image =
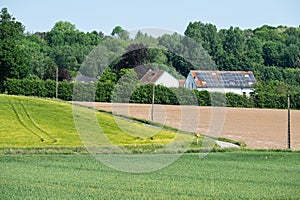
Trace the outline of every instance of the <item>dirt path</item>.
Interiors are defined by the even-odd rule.
[[[167,125],[189,131],[197,130],[198,132],[232,139],[245,142],[249,148],[264,148],[262,149],[278,148],[282,149],[287,147],[287,110],[244,108],[223,108],[201,107],[189,106],[185,107],[165,105],[155,105],[154,114],[154,120]],[[102,110],[111,111],[121,114],[151,120],[151,105],[141,104],[122,104],[100,103],[95,103],[95,108]],[[300,149],[300,110],[293,110],[291,113],[291,144],[293,149]],[[92,105],[88,103],[82,103],[85,105]]]

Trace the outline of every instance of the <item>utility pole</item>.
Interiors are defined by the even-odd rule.
[[[58,66],[56,69],[56,90],[55,97],[58,98]]]
[[[155,94],[155,85],[153,82],[153,87],[152,100],[152,106],[151,117],[151,121],[153,121],[153,120],[154,116],[153,118],[154,112],[154,108]]]
[[[291,149],[290,132],[290,96],[288,93],[288,139],[287,137],[288,141],[288,149]]]

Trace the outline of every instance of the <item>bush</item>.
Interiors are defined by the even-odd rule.
[[[68,82],[65,80],[61,82],[59,82],[58,89],[58,98],[68,101],[71,101],[72,100],[73,92],[73,83]]]
[[[172,90],[176,97],[177,101],[180,105],[199,105],[197,96],[196,95],[193,90],[188,89],[186,88],[181,87],[177,88],[172,88]]]
[[[211,105],[213,106],[222,107],[226,106],[226,95],[224,93],[216,92],[212,92],[211,94],[210,92],[211,98]]]
[[[198,101],[198,105],[201,106],[211,106],[211,100],[210,93],[208,91],[204,90],[202,91],[194,90],[194,92]]]
[[[155,100],[154,100],[156,104],[161,104],[178,105],[179,103],[177,98],[172,89],[166,87],[161,85],[156,85],[155,88]],[[135,90],[131,96],[130,101],[130,103],[143,103],[150,104],[152,103],[153,85],[154,84],[148,84],[146,85],[142,85]]]
[[[105,81],[107,82],[102,82],[98,81],[97,88],[96,87],[95,101],[100,102],[110,102],[111,100],[112,91],[113,91],[115,84],[113,82]]]
[[[78,101],[85,101],[94,102],[95,100],[96,84],[94,83],[87,83],[75,82],[75,83],[67,87],[71,87],[72,88],[68,88],[68,90],[65,90],[67,98],[69,98],[70,93],[71,92],[71,98],[73,94],[73,100]],[[71,89],[71,91],[69,91],[69,89]]]

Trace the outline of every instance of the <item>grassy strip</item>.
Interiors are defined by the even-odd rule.
[[[86,154],[90,152],[84,147],[26,147],[22,148],[14,147],[2,147],[0,150],[0,155],[6,155],[25,154],[32,155],[39,154],[43,155],[44,154]],[[230,152],[282,152],[300,153],[300,150],[286,149],[259,149],[237,148],[228,148],[222,149],[215,146],[211,148],[203,148],[199,145],[195,147],[191,145],[189,148],[181,150],[175,153],[195,153]],[[152,153],[163,148],[164,148],[164,144],[149,144],[147,145],[131,145],[119,146],[122,148],[128,153],[140,154],[145,153]],[[174,153],[173,151],[168,153]],[[167,153],[169,152],[164,152]]]
[[[151,120],[142,119],[134,117],[127,116],[113,113],[111,111],[99,110],[98,111],[102,113],[106,113],[112,115],[124,118],[124,119],[131,120],[137,122],[160,128],[161,127],[164,129],[162,130],[167,130],[177,132],[182,134],[195,135],[196,133],[189,132],[180,130],[176,128],[161,124],[157,122],[149,121]],[[209,136],[202,134],[200,134],[200,137],[207,137],[212,139],[230,143],[235,144],[241,147],[242,148],[246,148],[246,143],[239,141],[234,140],[226,138],[218,137],[219,138],[215,137]],[[200,140],[201,142],[201,138],[199,138]],[[215,148],[217,148],[216,146]]]
[[[72,154],[76,153],[83,154],[89,153],[88,152],[85,147],[25,147],[23,148],[12,147],[8,148],[0,148],[0,155],[6,155],[25,154],[32,154],[30,155],[39,154]]]

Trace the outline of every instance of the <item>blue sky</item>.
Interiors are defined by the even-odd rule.
[[[283,25],[290,26],[300,26],[300,0],[250,0],[246,1],[240,0],[182,0],[178,1],[174,0],[156,0],[146,1],[138,0],[116,1],[87,0],[81,1],[73,0],[51,0],[47,1],[35,0],[0,0],[0,7],[7,7],[9,11],[17,20],[22,22],[25,26],[27,31],[31,32],[42,31],[50,31],[56,21],[68,21],[76,25],[78,29],[85,32],[94,30],[103,32],[109,35],[115,26],[119,25],[128,30],[132,30],[146,28],[160,28],[183,33],[190,21],[199,21],[216,25],[218,29],[225,28],[232,26],[237,26],[243,29],[249,28],[253,29],[266,24],[273,26]]]

